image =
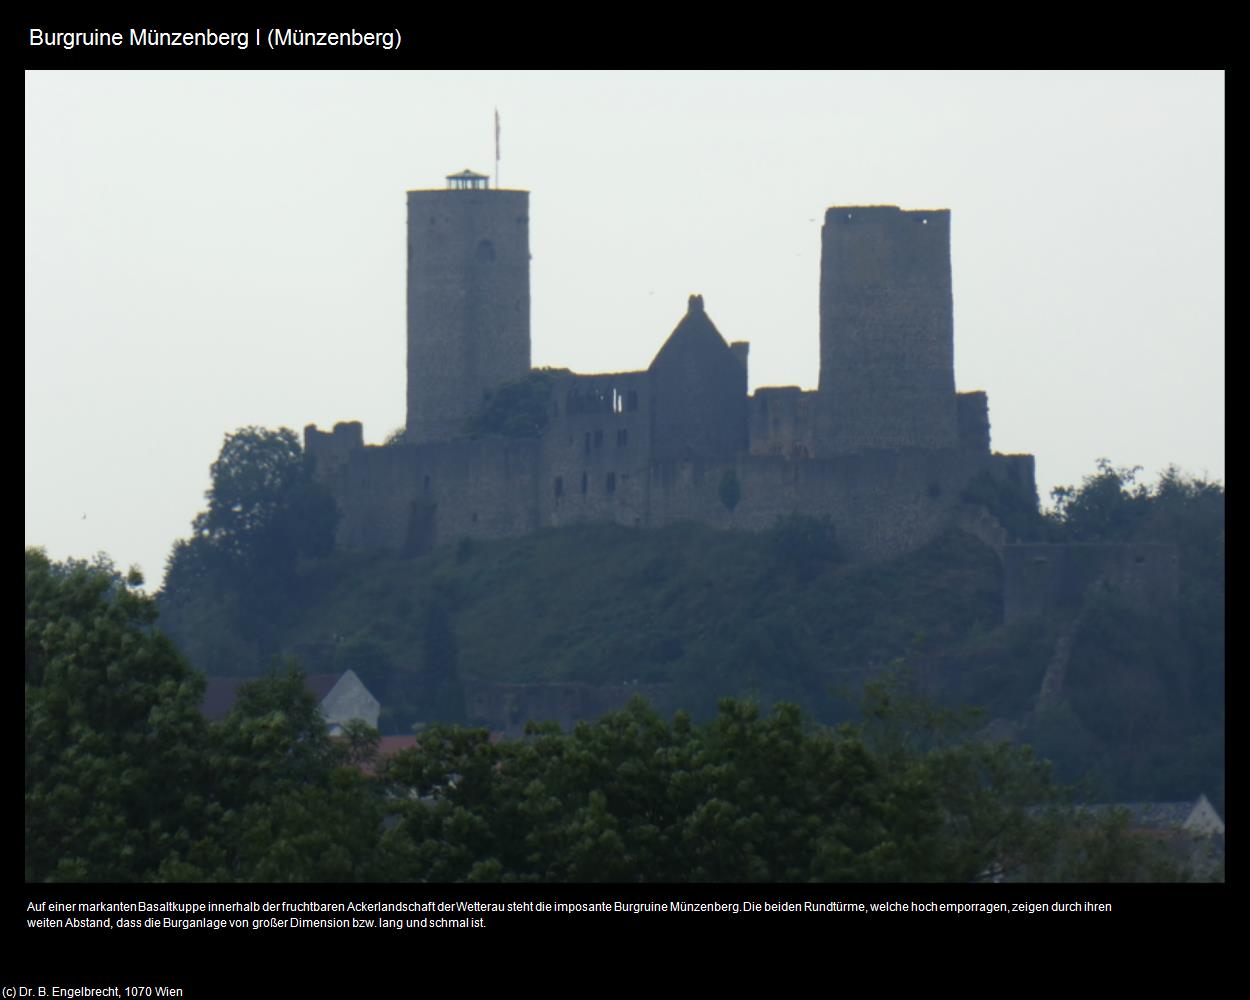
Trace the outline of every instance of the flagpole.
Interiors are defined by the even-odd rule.
[[[500,120],[497,107],[494,114],[495,134],[495,181],[496,189],[499,189],[499,171],[500,149]]]

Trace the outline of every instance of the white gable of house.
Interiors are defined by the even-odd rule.
[[[1182,827],[1188,832],[1199,835],[1224,835],[1225,831],[1224,823],[1205,795],[1201,794]]]
[[[359,719],[376,729],[380,712],[380,703],[367,689],[353,670],[346,670],[319,705],[326,719],[330,735],[338,735],[346,723],[353,719]]]

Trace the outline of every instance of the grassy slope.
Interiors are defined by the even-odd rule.
[[[424,612],[434,587],[452,595],[461,676],[499,682],[670,683],[704,708],[725,694],[798,701],[822,718],[842,717],[856,697],[865,670],[905,658],[935,689],[978,701],[992,695],[991,711],[1023,710],[1039,682],[1044,659],[1032,654],[1037,646],[999,628],[1002,590],[994,554],[966,536],[954,535],[904,559],[872,566],[851,566],[829,561],[801,574],[781,556],[773,534],[725,533],[690,523],[649,533],[605,524],[546,531],[526,538],[467,543],[416,559],[346,553],[304,567],[298,587],[266,637],[244,651],[222,629],[229,616],[211,607],[181,610],[165,621],[191,657],[211,673],[253,673],[261,669],[262,651],[318,642],[334,650],[335,666],[353,666],[368,683],[395,686],[422,669]]]

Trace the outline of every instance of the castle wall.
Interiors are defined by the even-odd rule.
[[[355,448],[343,462],[338,451],[330,453],[337,463],[318,470],[342,510],[336,544],[345,549],[375,549],[417,554],[464,537],[489,538],[521,536],[538,528],[593,521],[651,528],[689,519],[726,529],[765,530],[790,513],[831,518],[841,547],[853,560],[886,558],[914,550],[971,514],[961,494],[979,472],[1036,494],[1032,455],[990,455],[966,449],[874,451],[822,459],[794,460],[778,455],[737,454],[729,461],[650,462],[647,372],[556,377],[551,423],[542,440],[487,438],[415,445]],[[727,507],[724,483],[729,474],[736,480],[737,503]],[[305,437],[318,449],[333,437],[310,428]]]
[[[981,452],[990,452],[990,429],[987,394],[982,391],[958,392],[956,396],[959,446]]]
[[[797,462],[770,456],[742,455],[733,463],[666,463],[653,466],[650,477],[651,527],[687,519],[727,528],[762,530],[772,527],[778,519],[792,513],[831,518],[838,542],[850,559],[884,559],[916,549],[937,537],[952,524],[964,506],[960,495],[970,479],[983,469],[994,475],[1005,475],[1013,465],[997,461],[1004,456],[984,456],[956,449],[941,451],[879,451]],[[741,498],[731,512],[721,498],[721,482],[731,468],[738,481]]]
[[[791,458],[811,458],[816,452],[815,444],[817,393],[803,391],[797,387],[767,387],[758,389],[748,400],[749,452],[755,455],[773,455]]]
[[[542,442],[538,506],[543,527],[590,521],[613,521],[630,526],[644,523],[647,516],[647,471],[651,453],[651,381],[646,371],[600,375],[556,375],[553,387],[554,412]]]
[[[821,370],[820,375],[821,418],[818,439],[821,454],[836,455],[870,449],[951,448],[958,444],[953,357],[953,311],[950,257],[950,213],[946,210],[903,211],[893,206],[829,208],[823,225],[820,301]]]
[[[452,439],[463,434],[467,420],[480,409],[485,398],[501,384],[524,377],[530,369],[530,333],[528,192],[479,189],[408,191],[408,257],[407,280],[408,394],[407,435],[410,443]]]
[[[1032,616],[1077,614],[1091,592],[1101,590],[1118,594],[1144,610],[1162,611],[1175,608],[1179,593],[1179,556],[1175,546],[1137,543],[1109,544],[1074,544],[1017,544],[1004,546],[1001,551],[1004,570],[1004,612],[1007,623]]]
[[[306,455],[315,461],[321,476],[328,476],[342,467],[349,461],[352,453],[364,447],[363,436],[363,425],[357,421],[336,423],[331,432],[321,432],[314,424],[306,425],[304,432],[304,446]]]
[[[369,446],[355,451],[346,465],[331,471],[323,478],[343,513],[335,540],[341,548],[363,550],[376,549],[415,554],[466,536],[484,538],[517,536],[537,529],[540,525],[536,496],[540,465],[539,442],[488,438],[421,445]]]

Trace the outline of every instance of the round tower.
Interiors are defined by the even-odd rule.
[[[452,439],[464,435],[467,423],[499,385],[525,376],[531,368],[530,333],[528,191],[490,189],[488,176],[466,171],[448,176],[446,189],[408,191],[407,343],[408,347],[407,440],[414,443]]]
[[[819,388],[820,436],[818,447],[822,454],[841,454],[873,449],[950,449],[958,443],[953,346],[953,316],[950,249],[950,214],[948,210],[904,211],[895,206],[842,206],[828,209],[823,226],[820,301],[821,362]]]

